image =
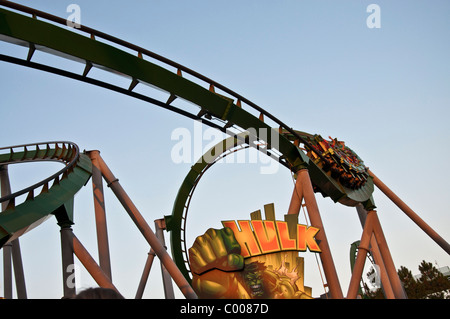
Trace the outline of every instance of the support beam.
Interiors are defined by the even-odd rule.
[[[309,174],[307,169],[302,169],[297,172],[297,178],[289,209],[288,214],[298,214],[301,206],[302,198],[304,198],[311,226],[321,229],[320,230],[315,237],[321,250],[320,257],[329,289],[332,298],[337,299],[343,299],[343,295],[339,280],[331,253],[322,221],[315,197]]]
[[[1,193],[0,197],[4,197],[11,194],[11,188],[10,183],[8,170],[8,166],[6,165],[0,165],[0,189]],[[1,203],[1,209],[2,211],[6,210],[8,205],[8,201]]]
[[[17,299],[27,299],[27,295],[24,272],[21,254],[19,238],[18,238],[7,244],[3,252],[4,263],[7,263],[4,267],[4,286],[5,292],[4,294],[6,299],[12,299],[12,266],[14,270],[15,279],[17,295]],[[0,165],[0,179],[1,197],[3,197],[11,194],[11,187],[9,178],[8,167],[7,165]],[[2,211],[7,209],[8,202],[2,202]],[[11,257],[12,259],[12,265],[11,263]]]
[[[370,243],[370,250],[373,256],[375,263],[379,268],[379,273],[382,286],[386,299],[395,299],[395,296],[393,292],[392,288],[386,269],[376,240],[372,235]],[[361,204],[356,206],[356,207],[361,224],[364,230],[365,223],[367,216],[367,212]]]
[[[73,248],[72,237],[72,230],[70,225],[60,225],[61,227],[60,231],[61,245],[62,264],[63,284],[63,298],[67,299],[72,298],[76,295],[76,288],[75,277],[73,273],[75,271],[74,264]]]
[[[450,255],[450,244],[446,241],[423,220],[405,203],[390,189],[376,176],[370,170],[368,171],[373,180],[375,185],[390,199],[411,219],[427,234],[443,249]]]
[[[303,192],[301,182],[297,176],[296,184],[295,184],[288,210],[288,214],[299,214],[302,205],[303,197]]]
[[[81,243],[75,235],[71,233],[73,248],[74,253],[83,265],[100,287],[113,289],[118,292],[117,288],[113,284],[110,279],[103,271],[100,267],[95,261],[86,249]]]
[[[101,152],[95,150],[87,152],[92,162],[92,181],[94,204],[96,225],[97,237],[99,260],[99,265],[106,275],[112,280],[112,276],[109,244],[106,217],[104,196],[102,175],[100,169],[97,158]]]
[[[2,296],[6,299],[12,299],[12,272],[11,251],[11,243],[6,243],[8,244],[3,245],[2,249],[3,251],[3,271],[4,283],[3,281],[4,289],[4,296]]]
[[[3,276],[4,280],[3,285],[4,295],[2,296],[6,299],[12,299],[12,273],[11,250],[11,243],[8,243],[3,246]],[[0,165],[0,179],[1,197],[6,196],[11,193],[8,171],[8,165]],[[6,210],[8,204],[8,200],[7,202],[2,202],[1,209]]]
[[[141,299],[145,288],[154,258],[156,256],[155,252],[152,247],[149,253],[147,259],[141,279],[138,288],[135,299]],[[167,270],[161,262],[161,269],[164,289],[165,299],[175,299],[175,297],[172,282],[170,275]],[[164,219],[156,219],[155,222],[155,232],[158,239],[161,243],[166,249],[164,235],[162,230],[166,229]]]
[[[164,291],[166,300],[167,299],[175,299],[174,290],[173,291],[172,281],[170,275],[164,265],[164,264],[161,263],[161,270],[163,282]],[[155,228],[156,236],[164,247],[166,250],[167,248],[165,242],[163,230],[166,229],[164,219],[157,219],[159,220],[155,220]]]
[[[20,246],[19,238],[16,239],[11,242],[12,246],[12,257],[14,273],[16,286],[17,296],[18,299],[27,299],[27,294],[25,280],[23,265]]]
[[[370,252],[370,244],[372,241],[372,246],[376,246],[380,253],[378,262],[385,267],[385,271],[388,278],[384,278],[384,284],[387,288],[387,298],[408,299],[403,288],[398,275],[379,221],[378,216],[376,211],[369,211],[364,221],[364,227],[357,256],[350,283],[347,298],[355,298],[358,290],[359,283],[361,279],[362,273],[367,252]],[[374,244],[373,240],[374,238],[376,241]],[[392,292],[388,289],[392,288]]]
[[[154,258],[156,255],[153,249],[152,248],[148,254],[148,255],[141,279],[136,294],[135,299],[141,299],[147,282],[153,262]]]
[[[369,214],[366,219],[357,255],[351,278],[347,295],[347,299],[355,299],[358,291],[366,258],[369,251],[369,246],[373,231],[373,215]]]
[[[74,264],[74,254],[96,282],[101,287],[113,289],[118,292],[117,288],[113,284],[108,276],[107,276],[74,234],[70,225],[64,224],[66,225],[61,225],[61,243],[62,253],[63,275],[63,298],[73,298],[76,294],[76,286],[74,273],[75,269]]]
[[[99,154],[98,159],[99,165],[103,176],[110,187],[142,234],[149,244],[154,250],[159,259],[164,265],[179,288],[186,298],[191,299],[197,299],[197,296],[183,275],[169,255],[139,211],[137,209],[120,184],[117,179],[110,170]]]
[[[388,247],[387,242],[377,215],[375,211],[374,218],[373,231],[383,259],[390,282],[392,286],[394,294],[396,299],[407,299],[407,297],[400,280],[398,274]]]

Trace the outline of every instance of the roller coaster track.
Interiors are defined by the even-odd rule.
[[[146,49],[82,25],[75,29],[67,27],[66,20],[41,11],[7,1],[0,0],[0,5],[10,10],[0,8],[0,40],[28,48],[28,55],[24,58],[0,54],[0,60],[77,80],[120,93],[174,112],[217,129],[232,136],[233,142],[231,147],[224,146],[213,158],[212,162],[203,161],[193,166],[179,191],[172,216],[166,218],[167,230],[171,231],[172,253],[175,262],[188,280],[185,236],[187,209],[195,187],[205,171],[221,157],[240,148],[252,147],[261,150],[294,173],[307,168],[315,191],[344,205],[353,206],[361,203],[366,207],[374,207],[371,197],[374,182],[367,172],[345,171],[363,184],[353,187],[346,184],[327,167],[334,162],[326,148],[322,150],[317,147],[315,136],[295,130],[259,106],[234,91],[180,64],[165,58]],[[1,198],[1,202],[8,202],[7,209],[0,214],[0,245],[19,236],[51,214],[55,214],[60,223],[72,223],[72,210],[73,196],[89,179],[91,172],[91,163],[85,154],[80,154],[77,145],[67,142],[36,144],[2,148],[4,154],[0,154],[0,165],[40,160],[56,160],[65,164],[65,169],[35,185],[16,193]],[[32,60],[37,50],[79,62],[85,66],[81,74],[49,65],[38,63]],[[129,79],[129,87],[122,87],[91,77],[93,68],[106,70]],[[167,94],[164,100],[134,91],[135,87],[141,84],[158,88]],[[16,205],[17,197],[29,194],[22,204]],[[186,107],[189,103],[197,106],[196,110]],[[177,100],[191,102],[178,105]],[[36,197],[38,187],[43,188]]]
[[[77,145],[70,142],[49,142],[14,146],[0,149],[0,166],[21,163],[41,161],[55,161],[64,164],[63,168],[51,176],[31,186],[0,198],[0,203],[5,203],[6,209],[0,215],[0,247],[9,241],[13,240],[39,224],[51,214],[55,214],[59,223],[73,223],[73,197],[86,183],[91,175],[91,162],[87,155],[80,153]],[[23,203],[17,203],[18,198],[23,195],[27,197]]]
[[[32,18],[8,10],[0,9],[0,40],[27,47],[29,51],[25,60],[0,54],[0,60],[42,70],[86,82],[128,95],[173,111],[193,119],[201,120],[205,124],[233,135],[251,128],[256,132],[255,140],[261,140],[261,132],[270,132],[274,129],[283,134],[276,134],[277,143],[271,140],[272,134],[265,134],[265,142],[272,151],[272,155],[278,151],[278,160],[294,172],[302,168],[308,168],[314,185],[337,202],[352,206],[358,203],[369,200],[370,192],[347,189],[325,174],[315,162],[311,160],[298,146],[301,142],[304,148],[313,149],[312,145],[304,137],[271,114],[249,100],[218,83],[188,68],[145,49],[88,27],[82,26],[77,30],[87,35],[79,34],[67,27],[66,20],[49,14],[7,1],[0,0],[0,5],[32,15]],[[84,74],[78,74],[50,66],[32,62],[33,53],[38,50],[65,57],[85,64]],[[94,67],[105,69],[130,78],[129,88],[123,88],[88,77],[90,70]],[[132,91],[138,83],[147,84],[167,92],[167,101],[161,101]],[[177,98],[188,101],[198,106],[198,113],[172,105]],[[206,86],[206,88],[184,77],[183,74],[188,74]],[[165,65],[167,69],[144,59],[147,57]],[[136,55],[125,52],[124,48],[135,51]],[[297,142],[297,146],[288,138],[287,133]],[[40,17],[50,22],[39,21]],[[65,26],[63,29],[54,23]],[[109,44],[100,41],[105,39]],[[269,126],[268,119],[273,122]]]
[[[174,260],[185,277],[190,283],[191,279],[187,243],[186,239],[187,221],[190,203],[196,188],[202,177],[215,163],[229,155],[241,150],[247,149],[249,146],[244,142],[248,136],[248,132],[244,132],[238,136],[229,138],[219,143],[210,149],[193,165],[183,181],[176,198],[173,208],[172,215],[165,217],[168,231],[171,231],[172,255]]]
[[[55,74],[111,90],[174,112],[219,130],[232,136],[204,155],[202,160],[193,165],[179,190],[171,216],[166,216],[167,230],[171,231],[173,256],[174,260],[184,276],[189,281],[185,236],[188,208],[196,186],[207,170],[221,158],[241,149],[252,147],[262,151],[290,170],[294,174],[306,168],[314,190],[336,202],[349,206],[363,205],[365,209],[373,209],[372,193],[375,184],[440,245],[450,254],[450,246],[430,228],[363,165],[353,165],[352,157],[340,156],[350,150],[344,147],[328,148],[330,144],[340,144],[338,140],[326,141],[317,136],[295,130],[256,104],[228,88],[182,65],[143,48],[107,34],[82,25],[75,29],[68,27],[65,19],[5,0],[0,0],[0,40],[29,49],[26,58],[0,54],[0,60],[6,62]],[[4,208],[0,215],[0,247],[36,226],[53,213],[60,224],[73,224],[73,199],[78,190],[84,186],[92,175],[92,162],[87,155],[79,152],[78,146],[70,142],[48,142],[0,148],[0,173],[4,174],[6,165],[38,161],[56,161],[64,164],[64,168],[40,182],[15,193],[4,195],[0,199]],[[73,60],[84,65],[84,71],[80,73],[33,61],[36,50]],[[129,79],[129,86],[123,87],[94,78],[91,71],[96,68],[106,70]],[[166,93],[166,98],[157,99],[150,95],[136,92],[135,87],[143,84],[156,88]],[[149,235],[149,241],[157,246],[160,255],[166,250]],[[197,105],[195,111],[186,105]],[[17,202],[22,196],[27,198],[21,203]],[[116,182],[112,175],[110,183]]]
[[[0,5],[21,12],[19,13],[0,8],[0,40],[28,48],[26,59],[0,54],[0,60],[70,78],[118,92],[172,111],[239,138],[245,132],[253,132],[238,144],[257,148],[260,144],[268,145],[262,150],[294,173],[303,168],[307,168],[316,191],[330,197],[333,201],[352,206],[361,203],[370,202],[373,185],[370,177],[364,186],[357,189],[347,188],[322,169],[320,161],[314,160],[309,153],[315,149],[310,140],[312,135],[296,131],[268,112],[248,99],[226,87],[186,67],[143,48],[82,25],[76,29],[66,27],[67,20],[37,10],[7,1],[0,0]],[[64,57],[85,64],[84,71],[80,74],[31,61],[36,50]],[[128,78],[130,85],[124,88],[88,76],[93,68],[100,68]],[[183,213],[175,213],[172,218],[167,218],[167,229],[171,231],[172,243],[181,240],[182,225]],[[168,94],[165,100],[158,100],[150,96],[133,91],[137,84],[143,84],[158,88]],[[194,166],[181,188],[179,194],[190,194],[196,184],[189,182],[196,172],[203,172],[214,163],[203,164]],[[197,112],[173,104],[178,99],[187,101],[198,106]],[[181,251],[177,249],[173,251],[175,263],[183,266],[186,260]],[[322,152],[315,152],[316,157],[324,159]],[[202,175],[196,175],[197,182]],[[133,51],[135,55],[124,51]],[[255,143],[248,143],[249,138]],[[194,80],[187,79],[186,74]],[[177,197],[176,205],[181,197]],[[274,131],[278,134],[267,133]]]

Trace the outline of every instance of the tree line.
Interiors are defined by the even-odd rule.
[[[415,277],[407,267],[401,266],[397,272],[402,283],[404,289],[409,299],[450,299],[450,277],[443,274],[430,262],[423,260],[418,267],[420,274],[419,276]],[[363,289],[359,290],[362,294],[362,298],[369,299],[383,299],[385,298],[382,287],[371,289],[368,287],[367,283],[363,282]],[[376,270],[373,268],[366,274],[369,279],[368,283],[374,284],[375,280],[373,275]]]

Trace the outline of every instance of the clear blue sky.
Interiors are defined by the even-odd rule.
[[[448,213],[448,197],[450,173],[447,167],[449,155],[450,119],[450,26],[448,1],[298,1],[62,1],[16,1],[62,17],[68,17],[67,6],[74,2],[81,7],[81,23],[148,49],[182,64],[219,82],[256,103],[295,129],[339,138],[359,154],[367,166],[444,238],[450,242],[450,219]],[[173,131],[182,127],[194,132],[193,121],[149,104],[96,87],[2,62],[0,66],[1,116],[3,120],[0,146],[55,140],[71,140],[85,150],[98,149],[131,198],[152,227],[154,220],[170,214],[175,196],[191,164],[175,164],[171,158],[171,150],[177,142],[170,139]],[[273,202],[279,220],[286,211],[293,189],[292,177],[282,166],[275,175],[260,175],[260,164],[223,164],[213,167],[203,178],[196,191],[190,209],[188,236],[191,242],[210,227],[218,228],[224,219],[247,219],[251,212]],[[127,298],[134,298],[149,247],[112,193],[105,189],[114,283]],[[21,242],[29,298],[60,298],[62,293],[59,230],[54,218],[22,237]],[[405,266],[418,274],[417,266],[424,259],[442,266],[450,265],[450,257],[376,189],[374,196],[380,218],[396,267]],[[350,276],[349,251],[351,243],[361,238],[361,228],[355,209],[337,204],[318,195],[317,199],[343,290],[346,295]],[[91,188],[89,183],[76,197],[74,232],[96,259],[97,253]],[[60,168],[52,164],[10,166],[13,191],[29,185]],[[306,271],[305,284],[313,287],[313,296],[323,292],[314,254],[305,252]],[[163,298],[159,264],[155,261],[144,298]],[[81,73],[84,67],[38,52],[32,60],[65,66]],[[381,10],[381,28],[368,28],[366,7],[372,3],[378,4]],[[27,51],[1,42],[0,52],[24,58]],[[93,69],[91,74],[127,86],[128,82]],[[82,289],[96,284],[84,271],[78,279]],[[3,295],[3,278],[0,287]]]

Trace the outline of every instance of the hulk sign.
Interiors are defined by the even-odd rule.
[[[189,250],[190,267],[193,274],[192,286],[199,298],[217,299],[221,298],[232,299],[268,299],[272,298],[281,299],[311,299],[311,288],[304,286],[303,267],[303,258],[298,256],[298,251],[305,251],[307,247],[312,251],[321,252],[313,236],[320,230],[302,225],[289,225],[285,222],[253,220],[251,221],[239,221],[240,231],[234,222],[227,221],[222,224],[232,226],[219,229],[209,228],[204,235],[197,237],[193,245]],[[291,229],[290,234],[287,229]]]

